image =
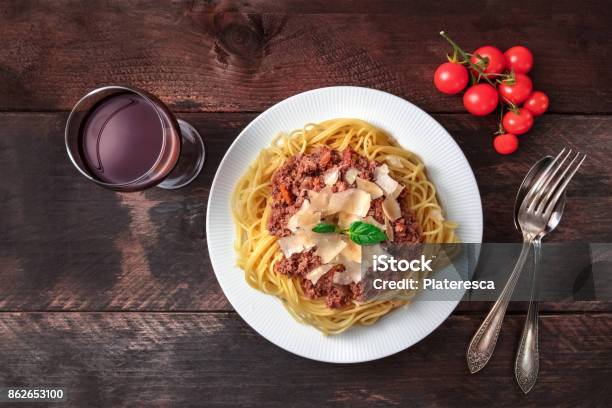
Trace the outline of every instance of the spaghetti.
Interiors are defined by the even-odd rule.
[[[444,219],[443,211],[437,199],[435,186],[428,180],[423,163],[415,154],[405,150],[386,132],[364,121],[356,119],[334,119],[315,124],[310,124],[289,134],[280,134],[273,141],[270,147],[263,149],[238,182],[232,195],[231,204],[236,231],[235,249],[237,253],[237,264],[245,273],[245,279],[253,288],[280,298],[289,312],[299,321],[310,324],[327,334],[341,333],[355,324],[370,325],[397,307],[407,304],[414,295],[414,291],[401,299],[371,301],[362,303],[355,301],[343,308],[329,308],[323,299],[306,297],[298,277],[291,277],[275,272],[274,266],[283,256],[277,242],[278,238],[270,234],[267,228],[270,215],[271,181],[274,174],[289,158],[325,147],[339,151],[349,148],[370,160],[387,164],[391,176],[406,187],[408,193],[403,196],[421,228],[421,240],[425,243],[448,243],[459,242],[455,233],[456,224]]]

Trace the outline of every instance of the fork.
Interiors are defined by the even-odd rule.
[[[555,207],[569,183],[587,156],[578,152],[568,165],[564,167],[565,162],[571,156],[572,150],[563,149],[551,162],[531,188],[525,197],[520,207],[518,217],[519,225],[523,234],[523,243],[518,260],[500,296],[474,335],[469,345],[466,356],[468,367],[471,373],[476,373],[486,365],[493,353],[501,327],[506,310],[528,255],[532,243],[536,237],[544,231]]]

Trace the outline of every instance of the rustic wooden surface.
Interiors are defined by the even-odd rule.
[[[513,382],[512,363],[526,305],[514,303],[494,359],[480,375],[469,376],[463,356],[468,340],[490,305],[482,302],[463,303],[442,327],[410,350],[377,362],[345,366],[314,363],[284,352],[258,336],[233,311],[216,282],[206,250],[205,211],[209,188],[219,161],[240,130],[261,111],[294,93],[323,86],[353,84],[385,90],[406,98],[432,113],[460,144],[474,170],[482,196],[485,221],[485,242],[516,242],[519,238],[510,221],[514,195],[524,173],[535,160],[568,145],[585,151],[590,157],[570,189],[563,221],[551,241],[612,242],[612,108],[611,71],[606,64],[612,44],[612,12],[608,2],[477,2],[385,1],[260,0],[254,1],[130,1],[126,2],[0,1],[0,385],[59,385],[69,388],[69,406],[204,406],[416,405],[603,406],[612,399],[607,382],[612,372],[612,304],[608,302],[543,303],[541,338],[542,361],[540,379],[534,391],[525,398]],[[158,95],[205,136],[208,157],[203,173],[194,184],[177,191],[150,190],[142,193],[122,194],[104,190],[84,180],[70,165],[63,146],[63,129],[68,110],[82,94],[100,84],[119,83],[142,87]],[[468,49],[489,41],[503,48],[519,43],[532,47],[537,61],[531,78],[551,97],[551,112],[538,120],[516,155],[501,158],[489,148],[496,117],[476,118],[463,113],[461,98],[439,95],[431,84],[432,73],[449,48],[436,33],[443,28]],[[291,378],[291,392],[281,388]]]
[[[0,115],[0,124],[4,137],[0,139],[0,165],[3,170],[2,207],[9,216],[0,218],[3,233],[0,254],[4,266],[0,272],[0,308],[7,310],[204,310],[232,310],[214,278],[207,252],[204,222],[208,191],[215,170],[223,154],[240,130],[253,118],[254,114],[222,113],[181,114],[205,135],[208,157],[203,173],[195,183],[177,192],[153,189],[140,193],[118,193],[102,189],[80,176],[67,159],[62,142],[66,113],[6,113]],[[518,242],[521,236],[515,231],[511,218],[515,192],[524,173],[543,153],[554,153],[558,143],[584,149],[591,157],[568,192],[569,199],[563,221],[549,241],[571,241],[612,242],[612,229],[603,226],[612,224],[612,183],[607,166],[612,160],[612,143],[606,143],[608,129],[612,128],[612,117],[600,116],[547,115],[540,120],[517,155],[501,159],[489,150],[488,126],[479,126],[468,114],[436,114],[436,118],[444,125],[460,144],[474,168],[483,201],[485,221],[485,242]],[[582,310],[583,304],[571,303],[552,306]],[[587,206],[599,222],[594,222],[580,209]],[[592,144],[583,145],[584,134],[589,135]],[[547,135],[555,135],[551,142]]]
[[[505,48],[523,42],[536,51],[536,64],[533,73],[539,87],[550,95],[555,112],[608,113],[612,108],[612,72],[604,61],[611,44],[609,2],[519,2],[448,2],[443,6],[427,0],[407,2],[394,0],[372,1],[274,0],[240,1],[96,1],[81,5],[72,1],[35,2],[26,0],[4,4],[0,32],[2,40],[0,79],[4,88],[0,108],[8,110],[69,110],[86,91],[103,84],[124,82],[145,88],[162,97],[176,111],[259,111],[297,92],[329,85],[350,84],[374,87],[405,97],[430,112],[463,112],[460,98],[449,98],[432,90],[430,80],[434,69],[448,51],[448,45],[436,33],[446,29],[461,45],[472,48],[488,41]]]
[[[66,386],[69,403],[75,406],[184,406],[278,406],[313,407],[334,405],[356,407],[421,406],[425,405],[446,406],[583,406],[587,403],[602,407],[609,403],[609,380],[612,351],[609,345],[612,318],[611,314],[571,315],[545,315],[540,320],[541,342],[540,380],[533,392],[524,396],[511,376],[515,347],[522,331],[523,316],[508,316],[494,358],[480,374],[470,375],[465,364],[464,353],[470,336],[480,323],[481,315],[452,316],[436,331],[408,351],[371,363],[340,365],[316,362],[296,357],[266,341],[231,313],[5,313],[0,315],[0,330],[3,334],[0,359],[3,363],[0,382],[26,386],[33,382]]]

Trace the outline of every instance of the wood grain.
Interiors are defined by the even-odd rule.
[[[612,72],[605,63],[612,47],[612,10],[607,0],[549,2],[486,0],[467,2],[333,0],[234,0],[120,1],[26,0],[0,2],[0,371],[0,386],[65,386],[70,407],[262,406],[271,407],[349,406],[354,407],[421,406],[608,406],[612,398],[609,380],[612,373],[612,302],[545,302],[540,305],[540,378],[534,390],[525,397],[516,385],[511,371],[527,304],[512,302],[494,357],[482,373],[469,376],[463,356],[469,340],[490,307],[490,302],[463,302],[443,325],[420,343],[394,356],[367,364],[332,365],[301,359],[272,345],[247,326],[232,310],[217,284],[206,249],[205,214],[209,189],[217,166],[233,139],[260,111],[295,93],[324,86],[356,85],[385,90],[410,100],[434,115],[460,145],[473,168],[482,194],[486,242],[518,242],[510,217],[516,189],[529,166],[537,159],[567,146],[585,151],[590,158],[570,187],[564,220],[550,241],[612,242],[612,147],[609,130],[612,126]],[[158,95],[205,136],[207,155],[204,171],[195,183],[178,191],[151,190],[121,195],[90,184],[71,167],[62,144],[67,112],[86,91],[111,82],[141,87]],[[460,96],[446,97],[433,90],[432,73],[450,49],[437,33],[444,29],[469,51],[488,42],[503,48],[522,43],[535,53],[534,84],[551,97],[551,110],[522,138],[519,153],[502,159],[490,147],[497,117],[477,118],[464,114]]]
[[[17,311],[60,310],[230,310],[230,306],[217,285],[206,250],[205,212],[209,188],[216,168],[229,145],[255,114],[189,114],[181,116],[196,126],[206,139],[207,159],[203,173],[194,184],[177,191],[154,189],[139,193],[117,193],[100,188],[79,175],[69,162],[62,143],[66,113],[6,113],[0,115],[0,168],[4,170],[0,182],[0,204],[3,214],[0,221],[0,309]],[[568,190],[568,203],[561,226],[550,236],[550,241],[571,241],[612,242],[612,186],[609,169],[612,146],[607,140],[612,117],[547,115],[539,120],[534,130],[524,138],[524,145],[517,155],[502,158],[492,151],[486,120],[460,115],[435,115],[460,144],[475,172],[483,200],[485,223],[485,242],[517,242],[520,238],[510,220],[515,192],[529,166],[543,154],[553,154],[563,145],[585,149],[590,158]],[[589,310],[594,305],[563,304],[552,309]],[[598,306],[607,311],[612,306],[608,303]]]
[[[528,396],[522,394],[515,383],[512,372],[515,346],[520,336],[522,317],[510,316],[503,329],[495,355],[484,371],[476,375],[469,375],[463,355],[471,335],[483,316],[453,316],[431,335],[410,349],[385,359],[370,363],[342,365],[320,363],[296,357],[266,341],[251,329],[236,314],[147,313],[4,313],[0,315],[0,337],[4,340],[0,349],[0,384],[18,386],[47,384],[66,388],[68,402],[64,406],[76,407],[179,406],[249,406],[286,407],[289,395],[291,406],[302,407],[339,405],[355,407],[420,406],[555,406],[559,407],[605,406],[612,397],[609,381],[612,371],[612,348],[608,339],[612,328],[612,314],[591,315],[543,316],[540,325],[540,372],[538,384]]]
[[[537,88],[546,91],[551,99],[551,112],[612,113],[612,72],[603,61],[612,45],[611,11],[607,1],[509,2],[503,0],[447,3],[442,10],[437,3],[421,0],[406,5],[400,1],[358,2],[297,1],[277,2],[272,0],[246,1],[94,1],[83,4],[67,0],[39,2],[25,1],[0,3],[0,110],[69,110],[84,93],[101,85],[119,83],[142,87],[158,95],[176,111],[259,111],[293,94],[318,87],[336,85],[360,85],[385,90],[406,98],[431,112],[464,112],[460,97],[447,97],[436,92],[432,84],[433,72],[451,49],[437,33],[444,29],[469,51],[489,42],[503,49],[520,43],[529,46],[535,54],[536,63],[532,75]]]

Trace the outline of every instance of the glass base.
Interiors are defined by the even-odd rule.
[[[182,120],[178,119],[178,123],[180,128],[182,139],[181,152],[177,163],[175,167],[163,181],[156,186],[165,189],[175,189],[183,187],[190,183],[198,176],[202,169],[205,159],[205,150],[203,140],[198,131],[188,123]]]

